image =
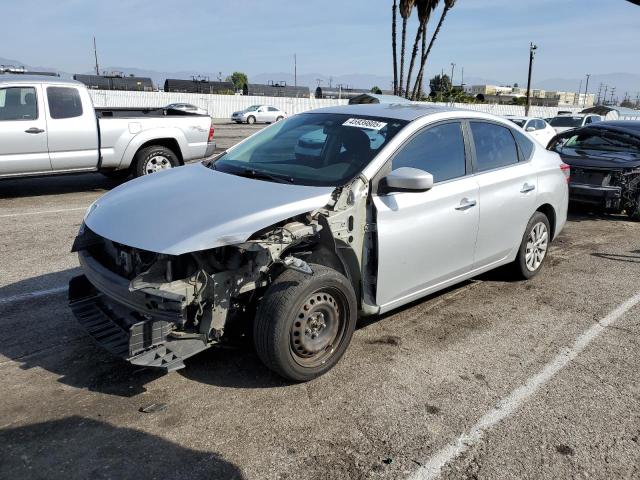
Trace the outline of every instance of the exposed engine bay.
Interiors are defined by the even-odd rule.
[[[375,263],[369,249],[373,248],[375,239],[367,227],[368,183],[358,177],[349,186],[337,188],[324,208],[290,218],[255,233],[245,242],[177,255],[156,253],[118,243],[96,234],[84,223],[73,245],[85,274],[71,280],[69,294],[71,307],[78,318],[101,345],[134,364],[159,367],[169,371],[184,367],[182,360],[242,332],[255,313],[256,305],[265,289],[276,276],[286,268],[312,274],[312,263],[329,266],[343,273],[352,283],[362,301],[361,310],[365,313],[373,313]]]

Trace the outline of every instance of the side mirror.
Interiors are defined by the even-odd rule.
[[[410,167],[401,167],[393,171],[384,178],[384,189],[385,193],[396,191],[405,192],[419,192],[426,191],[432,188],[434,183],[433,175],[423,170]]]
[[[531,132],[536,130],[535,127],[531,126],[527,127],[526,130],[527,132]]]

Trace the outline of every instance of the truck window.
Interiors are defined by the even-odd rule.
[[[81,116],[83,112],[81,100],[78,90],[74,88],[64,87],[47,87],[47,93],[49,109],[51,118],[56,119],[63,119]]]
[[[0,89],[0,121],[25,120],[34,120],[38,118],[35,87],[10,87]]]

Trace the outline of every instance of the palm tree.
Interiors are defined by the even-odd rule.
[[[419,90],[422,83],[426,61],[444,21],[449,11],[454,7],[456,0],[444,0],[445,4],[439,22],[428,46],[427,50],[422,52],[421,67],[416,80],[412,94],[412,98],[415,98]]]
[[[412,55],[406,82],[405,94],[406,98],[410,98],[409,94],[412,74],[418,51],[418,47],[421,37],[423,45],[422,52],[424,53],[425,47],[424,49],[427,25],[431,14],[438,4],[440,0],[416,0],[416,8],[418,12],[419,25],[414,43]]]
[[[394,76],[393,87],[394,95],[397,95],[398,91],[398,76],[397,53],[397,44],[396,37],[397,39],[396,29],[397,7],[397,0],[394,0],[392,7],[392,39],[393,61],[393,70]]]
[[[400,5],[399,10],[403,20],[402,29],[401,58],[400,66],[399,85],[399,90],[396,94],[402,95],[404,75],[405,50],[406,46],[406,33],[408,20],[410,16],[414,6],[415,0],[400,0]]]

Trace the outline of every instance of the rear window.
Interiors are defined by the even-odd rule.
[[[56,119],[60,119],[71,118],[81,116],[83,112],[81,100],[78,90],[76,88],[64,87],[47,87],[47,93],[49,109],[51,118]]]
[[[551,126],[556,127],[580,127],[582,124],[582,117],[563,116],[559,116],[554,118],[549,122]]]

